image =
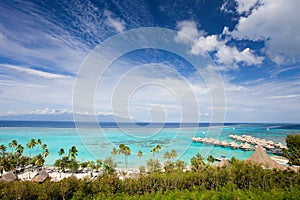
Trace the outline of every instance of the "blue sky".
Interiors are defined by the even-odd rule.
[[[296,0],[236,0],[210,1],[206,0],[184,1],[104,1],[94,0],[78,1],[21,1],[1,0],[0,7],[0,116],[6,116],[40,114],[56,114],[73,113],[72,107],[73,89],[77,74],[83,61],[95,47],[107,39],[121,32],[142,27],[160,27],[175,30],[192,38],[194,42],[189,43],[189,53],[200,56],[208,53],[222,77],[226,99],[226,122],[300,122],[300,15],[298,10],[300,2]],[[201,77],[197,77],[189,63],[173,54],[158,50],[140,50],[128,54],[114,63],[103,79],[103,84],[95,93],[96,104],[95,109],[96,114],[113,114],[110,98],[114,88],[124,73],[136,66],[142,66],[130,80],[148,80],[163,81],[180,89],[182,82],[173,75],[171,69],[175,69],[187,79],[198,99],[200,121],[209,121],[212,113],[210,95]],[[174,96],[167,89],[156,86],[144,87],[134,94],[127,105],[131,118],[142,121],[149,121],[151,108],[157,106],[163,107],[168,121],[180,121],[180,106]],[[175,41],[184,43],[183,38],[178,37]]]

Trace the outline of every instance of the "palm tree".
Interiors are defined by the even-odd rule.
[[[6,152],[6,148],[7,149],[5,145],[3,143],[0,147],[1,155],[1,157],[4,157]]]
[[[97,159],[96,162],[96,169],[98,172],[99,168],[100,170],[103,162],[101,159]]]
[[[11,157],[13,154],[13,149],[18,146],[18,144],[16,140],[12,140],[10,144],[9,142],[9,146],[11,149]]]
[[[68,157],[72,159],[70,160],[76,160],[76,156],[78,155],[78,151],[76,147],[77,146],[72,146],[69,150],[69,152]]]
[[[143,155],[142,151],[141,150],[137,152],[139,153],[137,154],[140,160],[140,166],[141,164],[141,159]]]
[[[65,151],[62,147],[58,152],[58,153],[60,157],[60,161],[59,166],[60,164],[60,170],[61,168],[62,155],[66,152]],[[61,170],[60,172],[60,179],[61,177]]]
[[[16,149],[17,154],[16,158],[17,164],[18,167],[18,158],[20,158],[22,156],[24,148],[21,144],[19,144]]]
[[[115,156],[119,153],[118,152],[117,148],[114,147],[111,153],[114,157]]]
[[[161,146],[159,145],[158,145],[151,150],[151,151],[153,154],[153,158],[154,160],[155,153],[159,152],[161,150]]]
[[[38,154],[38,145],[42,145],[42,140],[41,139],[37,139],[36,144],[36,154]]]
[[[45,160],[46,158],[50,153],[48,149],[46,148],[44,149],[43,150],[43,154],[42,155]],[[46,146],[47,146],[47,145],[46,144]]]
[[[26,145],[26,147],[30,149],[30,160],[31,158],[31,151],[34,146],[35,148],[36,143],[35,139],[31,139]]]
[[[119,153],[124,154],[125,158],[126,173],[127,171],[127,166],[128,162],[127,164],[127,158],[131,153],[131,151],[129,147],[123,144],[120,144],[119,147]]]
[[[172,148],[170,155],[170,159],[171,158],[173,162],[174,160],[177,156],[177,152],[173,149]]]
[[[26,145],[26,147],[30,149],[30,163],[32,163],[31,151],[32,149],[36,144],[36,143],[35,139],[31,139]],[[30,178],[30,169],[29,171],[29,180]]]
[[[2,160],[4,159],[6,152],[6,147],[3,143],[0,147],[1,154],[1,158],[0,163],[1,164],[0,169],[1,177],[3,172],[4,166],[2,164]]]
[[[38,154],[35,158],[35,162],[34,162],[36,166],[43,166],[45,161],[44,157],[40,154]]]

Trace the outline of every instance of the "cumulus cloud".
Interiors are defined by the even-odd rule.
[[[104,12],[104,16],[106,17],[106,21],[105,21],[107,25],[113,28],[118,32],[121,32],[125,30],[126,28],[124,20],[118,18],[114,18],[112,13],[110,11],[106,10]]]
[[[246,14],[250,12],[252,8],[253,9],[259,2],[259,0],[236,0],[237,4],[237,12],[240,14],[246,13]]]
[[[248,48],[241,50],[234,46],[230,46],[226,43],[231,39],[226,38],[222,38],[221,35],[207,35],[203,30],[198,30],[195,22],[191,21],[192,22],[184,21],[178,23],[177,28],[179,28],[179,32],[175,39],[176,42],[188,42],[180,35],[183,34],[188,35],[193,38],[195,42],[191,44],[190,54],[199,55],[205,56],[207,52],[213,53],[216,58],[215,61],[219,64],[223,65],[227,68],[234,69],[238,68],[238,63],[242,63],[246,65],[260,65],[263,61],[263,57],[259,56],[256,56],[254,52]],[[227,27],[224,27],[224,33],[228,34],[229,32]]]
[[[300,50],[300,40],[299,36],[300,30],[300,25],[298,8],[300,7],[300,1],[294,0],[279,0],[275,1],[271,0],[260,0],[260,4],[247,16],[241,16],[232,34],[233,37],[237,39],[243,39],[255,41],[265,41],[265,50],[267,54],[275,63],[280,64],[284,62],[292,63],[299,60]],[[239,6],[237,11],[239,12],[249,7],[244,4],[238,3],[241,1],[237,1]],[[255,1],[251,1],[253,6],[254,2]]]

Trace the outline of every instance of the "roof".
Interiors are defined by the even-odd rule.
[[[13,181],[17,180],[18,177],[12,172],[8,172],[8,173],[2,175],[2,176],[1,180],[9,182],[13,182]]]
[[[266,152],[264,148],[258,145],[255,150],[255,151],[250,158],[249,158],[245,161],[248,161],[260,164],[264,167],[267,168],[272,168],[283,169],[287,168],[285,167],[282,165],[281,165],[269,157]]]
[[[41,183],[45,181],[45,180],[49,178],[49,173],[44,170],[40,171],[32,180],[32,181]]]
[[[222,159],[222,160],[214,165],[216,167],[227,167],[231,165],[231,163],[226,159]]]

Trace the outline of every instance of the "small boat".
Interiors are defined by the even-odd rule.
[[[223,155],[220,156],[216,158],[215,159],[215,160],[220,161],[226,159],[227,161],[227,157]]]

